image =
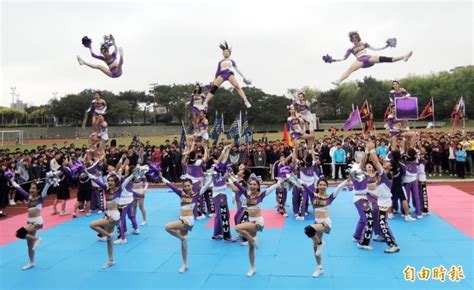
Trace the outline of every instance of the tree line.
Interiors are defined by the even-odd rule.
[[[291,102],[291,96],[295,96],[300,91],[305,92],[306,98],[311,102],[312,110],[322,122],[326,120],[344,120],[349,114],[354,103],[360,106],[365,98],[372,106],[375,119],[382,120],[386,108],[389,103],[388,94],[391,88],[391,80],[379,80],[367,76],[361,81],[344,83],[338,87],[325,91],[310,87],[288,89],[287,96],[269,94],[256,87],[243,87],[253,107],[247,112],[250,124],[284,124],[288,115],[287,107]],[[194,84],[175,84],[171,85],[159,85],[149,92],[131,90],[115,94],[109,91],[100,90],[108,105],[107,118],[109,125],[126,124],[178,123],[182,120],[189,118],[190,110],[185,105],[189,100],[194,88]],[[473,115],[474,73],[474,65],[421,76],[411,75],[399,80],[402,86],[414,96],[418,97],[419,111],[423,109],[430,97],[434,97],[436,120],[448,119],[458,96],[464,96],[467,116]],[[47,105],[29,108],[24,112],[0,107],[1,124],[33,124],[42,125],[54,123],[75,126],[80,125],[84,112],[89,106],[95,90],[86,89],[77,94],[69,94],[59,99],[51,99]],[[246,112],[245,106],[235,90],[220,88],[209,106],[209,120],[213,122],[216,111],[224,114],[225,122],[228,125],[239,111]],[[166,108],[167,113],[154,115],[153,104]]]

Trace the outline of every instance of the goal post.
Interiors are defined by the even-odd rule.
[[[0,130],[1,146],[10,145],[23,145],[24,143],[25,132],[22,130]]]

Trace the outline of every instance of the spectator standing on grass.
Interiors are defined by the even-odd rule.
[[[335,170],[335,178],[333,179],[337,180],[338,178],[339,171],[341,171],[341,175],[344,180],[345,178],[345,171],[346,155],[346,151],[342,148],[341,143],[337,143],[336,148],[334,152],[334,156]]]
[[[457,173],[458,177],[463,179],[465,178],[466,158],[467,154],[462,144],[458,144],[457,146],[456,155],[456,163]]]

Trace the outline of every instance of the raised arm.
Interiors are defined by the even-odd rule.
[[[230,148],[232,145],[230,144],[226,146],[225,146],[218,160],[217,159],[217,163],[221,162],[225,163],[227,160],[229,156],[230,152]]]
[[[347,185],[348,181],[349,180],[345,180],[339,184],[335,189],[333,193],[331,194],[335,199],[341,190],[342,191],[343,188]]]
[[[350,55],[352,51],[351,49],[348,49],[343,57],[339,59],[333,59],[332,62],[338,62],[346,60]]]
[[[44,186],[42,191],[41,194],[41,198],[45,198],[48,192],[48,190],[51,184],[48,182],[46,182],[45,186]]]
[[[366,144],[367,148],[368,151],[369,149],[369,158],[372,162],[375,168],[379,173],[383,172],[383,168],[380,162],[376,152],[374,143],[371,141]]]
[[[180,197],[182,196],[182,190],[181,190],[174,185],[176,184],[174,184],[165,178],[163,177],[162,176],[160,172],[160,176],[163,182],[164,183],[173,191]]]
[[[24,190],[17,182],[16,183],[13,177],[9,179],[11,180],[10,181],[13,186],[17,191],[19,193],[26,199],[28,199],[29,193]]]
[[[101,179],[98,177],[92,174],[86,169],[84,171],[92,181],[96,184],[101,188],[105,190],[107,189],[107,185],[103,183]]]
[[[387,44],[383,47],[377,48],[372,46],[368,44],[367,43],[367,48],[368,48],[374,51],[380,51],[386,49],[388,47],[390,46]]]
[[[281,181],[280,180],[278,181],[272,185],[267,188],[264,192],[265,196],[268,196],[271,192],[275,190],[281,185]]]

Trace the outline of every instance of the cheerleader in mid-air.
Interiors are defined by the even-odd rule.
[[[100,51],[102,55],[96,55],[92,50],[91,43],[93,41],[86,36],[82,38],[82,44],[87,48],[89,48],[91,55],[95,58],[103,61],[108,65],[106,67],[102,65],[89,63],[83,60],[81,57],[77,56],[77,59],[80,65],[85,65],[91,68],[100,70],[106,75],[112,78],[117,78],[122,75],[123,55],[123,48],[117,48],[114,37],[111,35],[107,35],[109,36],[104,36],[104,41],[101,45]],[[110,55],[109,49],[112,45],[114,48],[114,52]],[[119,53],[119,57],[117,57],[117,52]]]
[[[214,96],[216,92],[223,82],[229,81],[232,85],[237,91],[239,95],[243,100],[247,108],[250,108],[251,106],[244,92],[235,78],[234,71],[238,73],[242,77],[245,84],[250,85],[251,81],[245,78],[237,66],[235,61],[230,58],[232,50],[226,41],[218,46],[221,48],[224,58],[218,63],[218,67],[215,76],[212,87],[209,93],[207,94],[205,102],[207,104]]]
[[[367,43],[361,41],[361,38],[358,32],[354,31],[349,33],[349,37],[350,41],[354,44],[352,48],[349,48],[343,58],[339,59],[333,59],[330,55],[323,56],[323,60],[327,63],[337,62],[346,60],[352,53],[356,57],[356,61],[350,66],[348,70],[344,72],[340,78],[331,84],[338,85],[343,81],[349,77],[352,73],[362,68],[368,68],[372,66],[377,63],[389,63],[401,61],[401,60],[408,61],[412,55],[412,51],[403,56],[391,57],[372,55],[368,54],[367,48],[375,51],[379,51],[385,49],[389,47],[395,47],[397,42],[395,38],[388,39],[384,47],[378,48],[373,47]]]

